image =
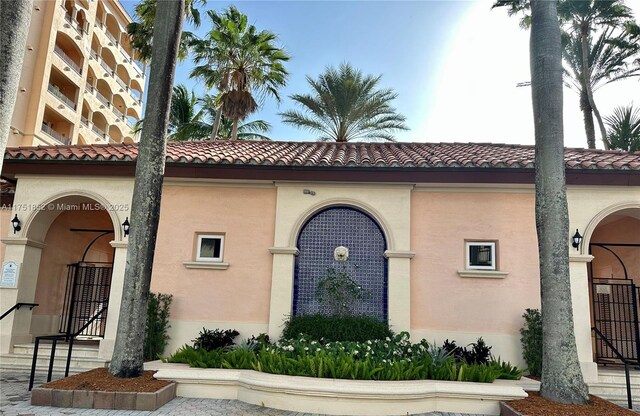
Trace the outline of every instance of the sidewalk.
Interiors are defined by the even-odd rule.
[[[76,415],[99,416],[106,415],[121,416],[174,415],[205,416],[250,416],[259,415],[282,416],[312,416],[312,414],[291,412],[261,407],[234,400],[199,399],[177,398],[154,412],[119,410],[76,409],[30,406],[30,394],[27,390],[29,378],[28,373],[2,372],[0,376],[0,415],[7,416],[31,416],[40,415],[61,416]],[[484,416],[482,415],[464,415],[456,413],[431,412],[420,416]],[[43,376],[37,376],[35,386],[43,384],[47,378]]]

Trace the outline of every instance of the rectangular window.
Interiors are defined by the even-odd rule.
[[[482,242],[474,241],[472,242],[466,242],[466,270],[496,270],[496,242]]]
[[[223,235],[198,235],[197,252],[196,260],[199,261],[222,262],[223,255],[224,237]]]

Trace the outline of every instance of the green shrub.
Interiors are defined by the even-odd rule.
[[[249,369],[274,374],[325,378],[367,380],[423,380],[427,379],[455,381],[492,382],[497,378],[517,372],[518,370],[499,360],[484,364],[465,363],[459,364],[450,353],[423,340],[415,344],[410,343],[408,333],[404,332],[391,338],[361,342],[321,342],[304,338],[283,340],[277,344],[263,344],[260,350],[254,349],[251,343],[246,343],[227,349],[219,349],[208,351],[187,346],[182,348],[169,358],[169,362],[188,364],[193,367],[218,368],[236,368]]]
[[[144,346],[144,360],[147,361],[158,359],[163,353],[167,345],[170,338],[168,335],[169,323],[169,311],[172,300],[172,295],[157,293],[159,294],[150,293],[148,304],[148,311],[147,322]]]
[[[388,324],[371,317],[359,316],[328,316],[318,315],[291,316],[285,323],[282,335],[283,339],[297,338],[302,334],[306,337],[313,340],[338,341],[356,341],[363,342],[369,340],[382,339],[393,337],[393,332],[389,329]]]
[[[491,359],[491,346],[488,346],[481,336],[475,343],[472,343],[464,347],[457,346],[455,340],[450,342],[447,338],[444,343],[442,348],[454,357],[458,363],[477,364],[488,364]],[[470,349],[466,348],[470,347]]]
[[[516,380],[521,379],[523,371],[519,369],[515,366],[513,366],[508,362],[502,362],[500,358],[497,360],[492,360],[489,365],[496,368],[500,370],[500,374],[497,379]]]
[[[540,311],[537,309],[526,309],[526,312],[522,315],[525,320],[525,326],[520,330],[523,353],[523,357],[528,366],[527,370],[531,376],[541,376],[542,372],[542,320]]]
[[[238,336],[239,332],[234,329],[222,330],[217,329],[211,330],[204,328],[200,332],[197,338],[193,340],[194,345],[194,349],[198,350],[201,349],[208,351],[229,347],[234,345],[234,338]]]
[[[352,307],[356,301],[364,298],[366,294],[365,290],[354,280],[351,274],[345,267],[341,271],[334,268],[327,268],[325,276],[318,282],[316,290],[316,295],[319,301],[329,309],[330,315],[337,316],[347,316],[353,314]]]

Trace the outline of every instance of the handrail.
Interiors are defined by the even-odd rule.
[[[28,306],[31,311],[34,307],[39,306],[39,304],[33,303],[27,303],[19,302],[6,311],[0,316],[0,320],[1,320],[14,310],[16,310],[20,309],[20,307],[24,306]]]
[[[68,342],[68,348],[65,372],[65,377],[68,377],[74,339],[79,335],[96,320],[107,310],[107,306],[103,306],[100,310],[79,329],[74,334],[44,335],[35,337],[34,353],[33,356],[28,390],[31,391],[34,383],[39,345],[41,340],[52,341],[52,345],[47,376],[47,382],[51,381],[55,356],[56,345],[59,340],[66,339]]]
[[[617,357],[620,360],[624,363],[625,369],[626,386],[627,394],[627,401],[629,409],[633,409],[632,395],[631,388],[629,368],[629,363],[625,357],[617,350],[604,334],[594,326],[592,329],[595,333],[598,336],[602,339],[613,352]]]

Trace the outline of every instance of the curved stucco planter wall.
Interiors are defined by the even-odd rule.
[[[435,381],[431,380],[391,382],[325,379],[276,375],[247,370],[237,370],[190,368],[184,364],[171,364],[152,362],[144,368],[158,369],[155,378],[175,381],[177,385],[177,395],[182,397],[224,399],[233,399],[256,405],[297,412],[339,415],[401,415],[437,411],[499,415],[499,402],[524,398],[528,395],[516,382],[476,383]]]

